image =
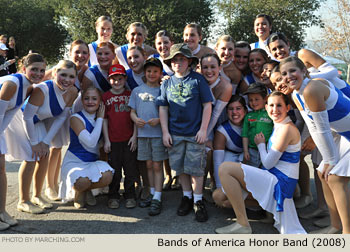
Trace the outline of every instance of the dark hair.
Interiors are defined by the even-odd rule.
[[[267,45],[270,49],[269,44],[277,40],[281,40],[287,44],[288,46],[289,44],[289,42],[286,36],[282,33],[276,32],[277,33],[273,33],[268,37],[267,41]]]
[[[270,59],[267,53],[264,49],[258,48],[254,48],[256,49],[251,50],[249,54],[249,58],[250,56],[250,54],[253,53],[257,52],[261,54],[263,57],[265,61],[266,62],[270,61]]]
[[[219,66],[221,65],[221,61],[217,54],[215,53],[210,53],[203,55],[200,60],[200,64],[202,68],[202,65],[203,59],[207,58],[212,57],[216,59],[218,63],[218,67]]]
[[[41,62],[46,64],[46,62],[42,55],[37,53],[29,53],[29,54],[23,57],[21,61],[21,62],[24,67],[28,67],[30,65],[34,63],[38,62],[42,63]]]
[[[146,53],[144,49],[142,47],[138,46],[132,46],[128,48],[128,51],[135,50],[136,50],[140,51],[143,56],[146,57]]]
[[[246,41],[239,41],[235,43],[235,48],[248,48],[250,52],[251,50],[250,44]]]
[[[87,43],[85,41],[78,39],[79,40],[74,40],[71,44],[70,49],[70,53],[72,52],[72,48],[77,45],[85,45],[87,48],[89,53],[89,48]]]
[[[277,96],[282,97],[286,106],[288,106],[290,104],[288,96],[279,91],[274,91],[268,95],[267,98],[268,100],[271,97]]]
[[[243,99],[245,98],[237,94],[234,95],[232,95],[226,106],[226,107],[230,104],[234,102],[239,102],[244,108],[246,112],[248,111],[245,99]]]
[[[185,30],[187,28],[195,28],[200,38],[202,35],[202,29],[200,25],[195,23],[190,23],[186,25],[184,29]]]
[[[172,34],[166,30],[161,30],[159,31],[158,31],[155,37],[156,40],[159,36],[160,37],[164,36],[168,37],[171,42],[175,42],[174,41]]]
[[[279,66],[279,62],[275,60],[271,59],[268,60],[268,61],[264,63],[264,65],[267,64],[269,64],[273,66],[275,68],[278,64]]]
[[[276,65],[275,66],[271,71],[271,75],[276,72],[280,72],[280,64],[279,63]]]
[[[271,16],[264,14],[258,14],[255,18],[254,23],[256,19],[261,18],[265,18],[268,22],[271,27],[272,25],[272,20]]]

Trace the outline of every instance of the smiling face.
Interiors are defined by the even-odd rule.
[[[263,70],[261,74],[261,79],[260,77],[261,82],[265,84],[270,83],[270,80],[271,72],[274,67],[274,65],[269,63],[265,63],[263,66],[262,70]]]
[[[91,114],[95,113],[98,109],[101,101],[100,95],[97,90],[93,88],[94,89],[89,89],[83,94],[82,99],[83,106],[85,110],[86,111]]]
[[[235,48],[234,53],[234,62],[237,68],[241,71],[243,71],[248,67],[249,55],[250,50],[247,48]]]
[[[275,59],[280,60],[281,60],[289,56],[290,52],[290,48],[288,44],[287,44],[282,40],[279,39],[272,42],[268,45],[270,52]]]
[[[117,93],[121,93],[124,89],[124,87],[126,83],[126,76],[120,74],[116,74],[109,77],[109,82],[113,90]]]
[[[230,41],[227,41],[221,40],[219,44],[217,45],[215,49],[222,63],[222,64],[226,64],[230,62],[230,61],[234,59],[234,52],[235,48],[234,47],[234,43]]]
[[[198,33],[197,29],[193,27],[186,27],[184,31],[183,36],[184,44],[185,42],[192,51],[196,49],[197,48],[199,43],[201,39],[201,37]]]
[[[126,37],[128,41],[131,46],[142,46],[143,43],[145,38],[144,31],[141,27],[136,26],[132,26],[126,35]]]
[[[254,110],[255,111],[259,110],[264,108],[265,104],[265,100],[262,96],[261,94],[255,93],[250,93],[252,94],[248,94],[248,99],[250,108]]]
[[[266,107],[265,107],[267,112],[269,116],[273,121],[275,123],[279,123],[283,121],[285,119],[290,108],[290,105],[287,106],[282,96],[279,96],[275,95],[270,97],[269,97],[267,101]]]
[[[46,64],[43,62],[36,62],[26,67],[23,67],[23,72],[28,80],[32,83],[40,83],[44,77],[46,68]]]
[[[107,20],[104,21],[100,22],[99,22],[96,27],[96,33],[98,34],[98,38],[100,42],[108,42],[110,41],[113,30],[113,27],[111,22]]]
[[[271,29],[271,27],[267,19],[263,17],[260,17],[256,19],[254,23],[254,29],[256,36],[260,39],[258,40],[264,41],[269,37]]]
[[[282,76],[280,72],[273,72],[270,77],[270,80],[272,84],[275,88],[275,90],[279,91],[286,95],[292,92],[293,90],[289,88],[289,86],[288,85],[284,83]]]
[[[245,117],[246,113],[246,111],[244,107],[240,102],[236,101],[229,104],[228,103],[227,110],[227,114],[228,118],[231,122],[233,124],[237,126],[238,126],[242,125],[244,117]]]
[[[158,85],[160,83],[162,76],[162,71],[159,67],[150,65],[151,66],[147,66],[145,70],[145,76],[147,83],[147,84],[154,85]]]
[[[201,72],[202,74],[208,82],[209,84],[213,84],[218,78],[219,77],[220,69],[219,64],[216,58],[212,57],[206,57],[202,59],[201,64]]]
[[[127,53],[127,60],[128,64],[132,70],[136,73],[140,73],[143,71],[143,67],[145,59],[144,55],[138,50],[136,49],[132,49],[134,50],[128,50]]]
[[[107,46],[104,46],[97,48],[97,54],[96,54],[98,62],[101,68],[108,71],[108,70],[112,63],[115,57],[115,53],[106,45]]]
[[[155,41],[155,45],[158,52],[163,59],[167,58],[170,54],[170,48],[173,44],[173,42],[168,38],[170,37],[164,36],[160,36],[162,37],[157,37]]]
[[[88,47],[84,44],[78,44],[74,46],[73,47],[71,51],[71,55],[70,55],[72,60],[76,65],[78,69],[80,69],[85,65],[86,65],[89,59],[89,51]]]
[[[251,52],[249,56],[249,67],[253,73],[255,75],[260,78],[260,76],[262,72],[263,69],[262,68],[263,66],[266,62],[264,58],[261,54],[262,53],[256,52]]]
[[[66,91],[67,90],[74,85],[76,76],[76,72],[75,69],[71,68],[66,69],[64,68],[56,70],[53,71],[53,79],[54,79],[56,84],[62,91]]]
[[[292,90],[299,90],[305,77],[306,69],[301,69],[297,66],[295,62],[288,62],[281,65],[280,68],[281,75],[283,79],[283,82],[288,85],[288,88]]]

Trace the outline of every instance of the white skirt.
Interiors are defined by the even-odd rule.
[[[73,187],[75,183],[80,177],[84,177],[88,178],[92,182],[98,182],[102,176],[102,173],[109,171],[114,172],[113,168],[106,162],[98,160],[94,162],[84,162],[82,161],[72,153],[68,149],[63,161],[61,169],[61,180],[59,190],[59,195],[61,199],[65,202],[73,200],[75,195],[75,191]]]
[[[6,154],[7,152],[7,150],[6,141],[5,136],[3,131],[0,135],[0,154]]]
[[[335,134],[333,138],[334,138],[335,143],[336,147],[339,151],[340,159],[330,172],[330,174],[334,174],[335,175],[345,177],[350,177],[350,142],[344,137],[337,134]],[[323,171],[324,167],[324,162],[322,161],[318,167],[317,170],[321,172]]]
[[[19,109],[5,131],[5,135],[7,146],[7,150],[6,161],[13,161],[17,160],[21,161],[25,160],[26,161],[36,161],[32,157],[32,150],[30,142],[25,131],[23,119],[23,112]],[[35,130],[38,135],[38,139],[39,141],[43,140],[47,133],[45,125],[42,121],[35,124]]]
[[[274,188],[278,181],[278,179],[271,173],[269,171],[254,167],[243,164],[241,164],[242,169],[244,173],[244,180],[246,184],[247,189],[258,202],[261,207],[265,210],[273,214],[275,222],[274,227],[282,234],[306,234],[306,232],[300,223],[297,214],[293,199],[286,198],[284,201],[283,206],[284,211],[278,213],[276,209],[277,203],[274,197]]]
[[[57,148],[61,148],[69,144],[70,137],[69,133],[70,121],[70,116],[68,116],[68,117],[63,124],[56,134],[52,139],[50,147]],[[47,131],[49,130],[52,124],[56,118],[50,118],[45,120],[45,124]]]

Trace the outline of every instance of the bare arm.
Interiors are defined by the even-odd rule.
[[[204,144],[206,140],[207,136],[207,130],[208,126],[211,116],[211,110],[212,110],[211,106],[211,102],[206,102],[208,103],[204,103],[203,106],[202,119],[200,129],[197,133],[195,138],[198,144]]]
[[[159,106],[159,113],[161,126],[163,138],[163,142],[164,146],[170,148],[172,145],[172,140],[171,136],[169,132],[168,125],[168,106]]]

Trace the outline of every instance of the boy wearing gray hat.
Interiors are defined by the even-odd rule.
[[[269,117],[265,108],[267,94],[267,90],[264,84],[257,82],[249,85],[248,89],[244,94],[248,96],[249,107],[253,110],[246,115],[244,119],[242,131],[242,138],[244,154],[244,162],[249,165],[256,167],[260,167],[261,163],[260,155],[256,145],[254,141],[254,138],[257,134],[262,132],[264,135],[267,142],[272,134],[273,126],[273,122]]]
[[[207,212],[204,204],[202,200],[203,180],[204,172],[206,165],[206,160],[205,145],[207,133],[207,129],[211,114],[211,108],[212,96],[208,84],[202,75],[192,70],[198,63],[198,58],[194,57],[186,44],[176,44],[171,47],[169,57],[164,60],[164,63],[170,66],[175,73],[161,85],[161,93],[157,100],[163,136],[163,143],[168,149],[170,166],[176,173],[179,177],[183,192],[182,201],[176,213],[180,216],[186,215],[194,208],[196,220],[200,222],[205,222],[208,218]]]

